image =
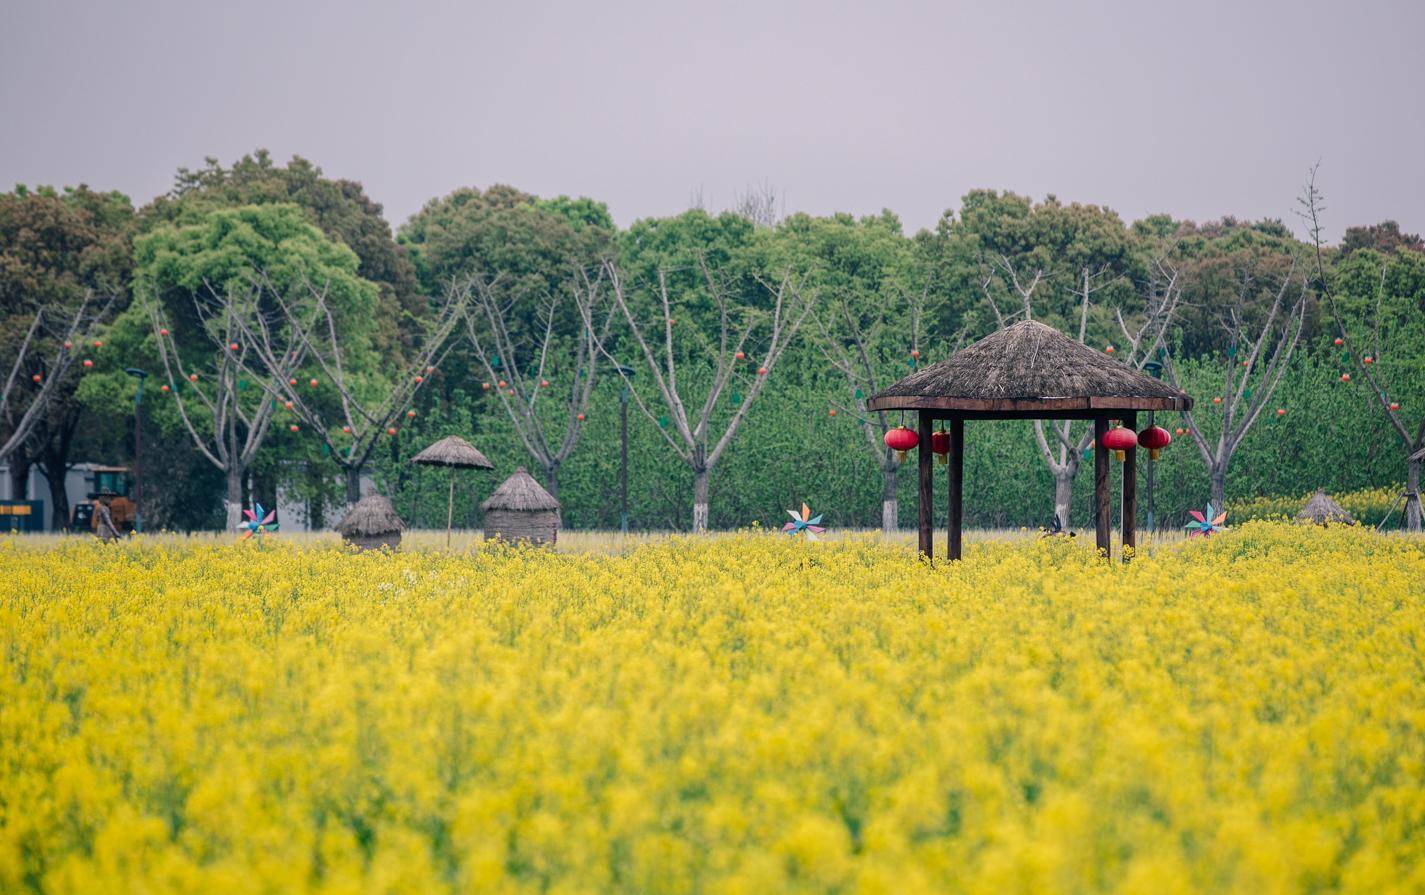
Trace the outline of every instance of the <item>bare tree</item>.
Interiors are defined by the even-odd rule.
[[[303,279],[302,287],[311,299],[311,307],[304,310],[270,288],[278,312],[274,315],[256,314],[238,321],[250,354],[244,355],[245,365],[271,397],[284,403],[325,444],[328,454],[342,471],[348,507],[361,499],[361,476],[377,445],[408,413],[415,396],[453,347],[451,335],[469,305],[470,285],[452,283],[428,320],[408,362],[389,377],[364,375],[351,369],[343,346],[344,336],[324,292]],[[321,400],[332,392],[314,392],[295,376],[269,374],[291,368],[289,358],[306,354],[314,360],[323,375],[321,381],[335,391],[335,401]]]
[[[745,191],[738,195],[732,209],[734,213],[752,222],[756,227],[769,228],[776,226],[782,216],[779,206],[779,198],[775,190],[765,181],[759,185],[749,185]]]
[[[1301,332],[1309,284],[1305,278],[1296,276],[1296,258],[1282,277],[1273,301],[1253,338],[1245,314],[1256,278],[1254,262],[1245,263],[1239,274],[1236,299],[1219,318],[1229,346],[1224,359],[1221,390],[1211,406],[1221,408],[1222,418],[1215,443],[1210,443],[1198,424],[1192,411],[1184,412],[1189,433],[1208,469],[1210,480],[1210,500],[1218,509],[1224,505],[1227,472],[1233,455],[1272,397],[1288,366]],[[1164,368],[1175,387],[1183,388],[1170,358]],[[1238,360],[1244,342],[1248,347],[1246,357]],[[1295,286],[1297,296],[1288,303],[1288,297]]]
[[[244,338],[245,329],[256,316],[263,289],[261,279],[254,277],[245,289],[219,291],[208,283],[192,294],[193,306],[206,347],[203,364],[191,367],[185,362],[156,298],[146,299],[167,385],[183,424],[198,452],[225,475],[225,524],[230,531],[241,521],[243,481],[268,433],[276,410],[274,379],[286,380],[300,365],[305,355],[305,346],[299,345],[265,373],[254,390],[248,391],[246,377],[251,374],[250,341]]]
[[[96,306],[93,294],[87,292],[74,311],[53,330],[48,329],[45,308],[38,309],[26,331],[0,391],[0,422],[4,427],[0,443],[0,462],[6,462],[23,447],[41,421],[61,381],[78,358],[74,345],[87,339],[94,324],[105,315],[113,300],[111,296]],[[47,335],[57,337],[58,343],[48,357],[41,357],[41,344]]]
[[[628,284],[613,262],[604,263],[604,273],[616,307],[626,323],[630,350],[641,356],[656,389],[656,398],[645,397],[630,378],[624,378],[634,402],[693,473],[692,531],[705,532],[709,521],[708,491],[709,475],[727,449],[751,406],[762,392],[775,366],[811,311],[813,300],[802,294],[800,281],[787,273],[776,283],[758,277],[758,282],[770,294],[771,310],[763,310],[735,301],[721,277],[700,258],[699,271],[716,312],[717,330],[715,341],[689,326],[687,335],[675,340],[675,311],[679,304],[671,294],[666,271],[659,270],[647,311],[641,314]],[[686,379],[702,380],[703,369],[680,382],[680,362],[686,374],[687,355],[680,361],[676,345],[694,343],[713,362],[706,394],[697,410],[690,410],[690,399],[685,399]],[[715,413],[729,385],[740,381],[747,392],[716,434]],[[586,329],[596,328],[596,317],[585,296],[578,300]],[[599,351],[618,368],[622,366],[600,339]],[[661,420],[652,405],[656,399],[668,415]],[[761,361],[747,359],[755,346]],[[742,372],[754,363],[758,364],[753,375]]]
[[[557,498],[559,470],[575,448],[594,388],[600,351],[616,311],[603,297],[604,269],[600,266],[591,278],[585,270],[574,270],[568,287],[582,316],[585,309],[594,323],[576,328],[572,346],[561,344],[561,319],[567,296],[547,295],[538,308],[534,328],[525,335],[512,326],[516,300],[500,293],[497,279],[487,282],[477,276],[471,278],[475,298],[465,318],[468,338],[488,378],[486,384],[498,383],[497,396],[524,446],[542,471],[545,488]],[[550,379],[568,380],[557,385]]]
[[[1164,255],[1152,260],[1141,315],[1136,315],[1132,324],[1116,309],[1116,321],[1126,343],[1124,352],[1119,359],[1141,370],[1161,344],[1174,316],[1181,293],[1178,271],[1170,266]],[[1074,480],[1081,466],[1083,454],[1093,440],[1093,426],[1090,421],[1075,435],[1075,420],[1044,421],[1035,419],[1033,423],[1036,441],[1055,482],[1054,516],[1059,528],[1069,529]],[[1036,270],[1027,282],[1020,277],[1009,259],[1001,255],[995,260],[1021,308],[1009,315],[1003,311],[991,288],[995,278],[993,272],[982,278],[982,288],[1001,329],[1017,318],[1033,319],[1033,296],[1045,281],[1043,270]],[[1069,291],[1075,296],[1078,307],[1077,341],[1086,345],[1091,307],[1096,294],[1122,281],[1125,277],[1106,265],[1081,268]]]
[[[891,533],[898,529],[898,474],[900,463],[896,452],[885,445],[884,436],[893,427],[889,411],[867,411],[865,400],[879,391],[887,379],[895,379],[894,364],[904,359],[906,350],[915,363],[920,359],[921,321],[930,286],[928,280],[919,292],[898,283],[895,302],[874,302],[869,308],[858,306],[849,290],[837,290],[821,301],[812,317],[816,343],[829,363],[843,375],[850,397],[849,406],[839,408],[854,416],[861,426],[865,446],[879,466],[883,480],[882,503],[882,532]],[[887,320],[904,321],[906,329],[888,327]],[[962,331],[954,350],[958,350],[964,336]]]
[[[1364,333],[1350,333],[1325,266],[1320,215],[1325,209],[1322,195],[1316,185],[1317,167],[1312,167],[1302,198],[1299,214],[1305,221],[1313,244],[1317,287],[1327,300],[1343,346],[1352,358],[1353,366],[1361,371],[1375,398],[1373,402],[1379,406],[1402,442],[1406,466],[1405,513],[1407,529],[1412,532],[1422,531],[1421,472],[1425,462],[1425,414],[1412,433],[1403,419],[1398,405],[1390,400],[1384,371],[1368,359],[1388,357],[1382,337],[1382,311],[1385,288],[1386,269],[1383,264],[1374,304]]]

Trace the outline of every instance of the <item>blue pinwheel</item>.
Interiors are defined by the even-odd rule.
[[[808,506],[803,502],[800,514],[795,510],[787,510],[793,521],[784,524],[782,530],[790,537],[803,533],[808,541],[817,541],[816,535],[826,530],[820,525],[822,518],[821,514],[812,517]]]
[[[259,503],[254,504],[255,509],[244,509],[246,521],[239,523],[238,529],[244,530],[240,540],[246,540],[256,534],[260,541],[265,532],[278,530],[278,524],[275,520],[276,516],[275,510],[264,513],[264,507]]]
[[[1210,501],[1206,507],[1205,513],[1195,510],[1188,511],[1195,521],[1187,523],[1184,527],[1189,529],[1189,538],[1198,536],[1207,537],[1214,533],[1225,530],[1223,524],[1227,515],[1225,511],[1214,516],[1214,509]]]

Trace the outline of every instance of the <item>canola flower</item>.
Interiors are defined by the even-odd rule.
[[[661,541],[621,556],[574,556],[523,549],[356,555],[331,547],[72,542],[45,549],[0,542],[0,892],[529,892],[764,893],[785,892],[1410,892],[1425,889],[1425,540],[1355,530],[1251,523],[1210,540],[1161,547],[1127,565],[1097,561],[1083,545],[1061,541],[972,543],[962,564],[925,566],[908,550],[863,539],[810,545],[769,534]]]

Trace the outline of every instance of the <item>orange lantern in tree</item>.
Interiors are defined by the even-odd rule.
[[[1185,431],[1182,427],[1177,427],[1175,430],[1175,434],[1179,436],[1183,435]]]
[[[316,378],[309,379],[309,385],[312,389],[318,387],[319,383]]]
[[[491,388],[491,384],[487,381],[482,383],[482,390],[487,391]]]
[[[298,384],[298,380],[294,377],[295,378],[289,378],[289,386],[295,386]]]
[[[198,380],[197,374],[190,374],[188,378],[190,382],[196,383]]]
[[[284,404],[285,409],[292,410],[294,405],[292,401],[285,401]]]
[[[85,359],[83,362],[83,366],[86,368],[93,368],[93,361],[89,359]]]
[[[73,348],[73,344],[71,341],[65,341],[63,344],[64,349],[68,350]]]
[[[1395,402],[1391,402],[1389,405],[1389,409],[1392,411],[1399,411],[1399,404]]]
[[[231,342],[233,343],[229,343],[229,350],[235,352],[239,350],[239,344],[235,342]]]
[[[407,418],[412,419],[416,417],[416,411],[412,410],[407,410],[406,414]]]
[[[1215,405],[1219,405],[1223,402],[1221,396],[1214,396],[1211,402]]]
[[[345,434],[350,434],[352,430],[349,425],[344,425],[342,428],[342,432]]]
[[[1346,383],[1350,383],[1350,373],[1343,373],[1340,378],[1342,382]]]
[[[735,358],[738,360],[742,360],[745,359],[745,353],[742,351],[737,351],[735,354]]]
[[[828,410],[829,417],[835,417],[837,414],[837,410],[834,408]]]
[[[1363,358],[1363,362],[1365,365],[1369,365],[1373,363],[1373,356],[1366,356]]]
[[[1278,408],[1276,412],[1278,417],[1284,416],[1286,413],[1286,408]]]
[[[578,413],[575,418],[580,422],[585,421],[586,417],[584,413]]]
[[[167,394],[170,390],[170,385],[164,384],[160,386],[160,391]]]
[[[1116,459],[1120,462],[1124,461],[1128,450],[1136,448],[1138,441],[1136,435],[1129,429],[1119,426],[1109,430],[1105,435],[1102,444],[1104,448],[1115,452]]]
[[[932,433],[931,442],[931,449],[937,464],[944,465],[949,461],[947,459],[950,446],[950,440],[949,433],[941,429]]]
[[[289,426],[289,430],[294,433],[299,431],[299,426],[296,424],[292,424]]]
[[[920,354],[918,349],[912,349],[910,353],[910,358],[919,360]]]
[[[169,335],[169,330],[165,328],[160,328],[159,332],[160,336],[164,336],[165,337]]]
[[[93,347],[97,349],[103,347],[103,342],[100,340],[93,340]]]
[[[387,430],[387,434],[390,436],[395,436],[397,433],[397,429],[393,427],[389,427]]]
[[[39,374],[34,374],[31,378],[34,383],[39,385],[42,381],[42,376]]]
[[[1341,337],[1337,337],[1333,340],[1333,344],[1338,347],[1343,346],[1343,340]]]
[[[502,379],[498,381],[498,385],[500,389],[506,389],[508,385],[505,380]]]
[[[422,384],[424,380],[422,376],[416,375],[414,380],[417,385]]]
[[[887,447],[896,451],[899,462],[903,462],[908,451],[916,448],[919,441],[917,433],[902,425],[887,431],[883,440]]]
[[[1161,427],[1154,425],[1141,431],[1137,437],[1137,445],[1149,450],[1150,459],[1157,460],[1162,449],[1169,445],[1172,439],[1167,430]]]
[[[1113,345],[1108,345],[1105,349],[1105,353],[1111,354],[1115,353],[1115,349]]]
[[[546,379],[541,379],[540,384],[540,388],[546,388],[550,387],[550,382]]]

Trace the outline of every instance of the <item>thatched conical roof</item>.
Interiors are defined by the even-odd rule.
[[[349,508],[335,528],[343,537],[374,537],[403,531],[405,527],[388,497],[377,494],[372,494],[363,498]]]
[[[493,465],[479,450],[459,436],[450,435],[432,444],[412,458],[413,463],[461,468],[494,469]]]
[[[560,503],[521,466],[494,491],[488,499],[481,504],[481,510],[547,511],[560,509]]]
[[[915,409],[938,409],[986,412],[1021,412],[1111,409],[1156,410],[1190,409],[1193,401],[1176,387],[1147,375],[1104,352],[1079,343],[1050,326],[1027,319],[991,334],[940,362],[926,366],[873,396],[867,405],[870,410]]]
[[[1298,520],[1324,525],[1329,523],[1346,524],[1355,524],[1354,518],[1342,507],[1322,490],[1318,490],[1309,499],[1297,516]]]

